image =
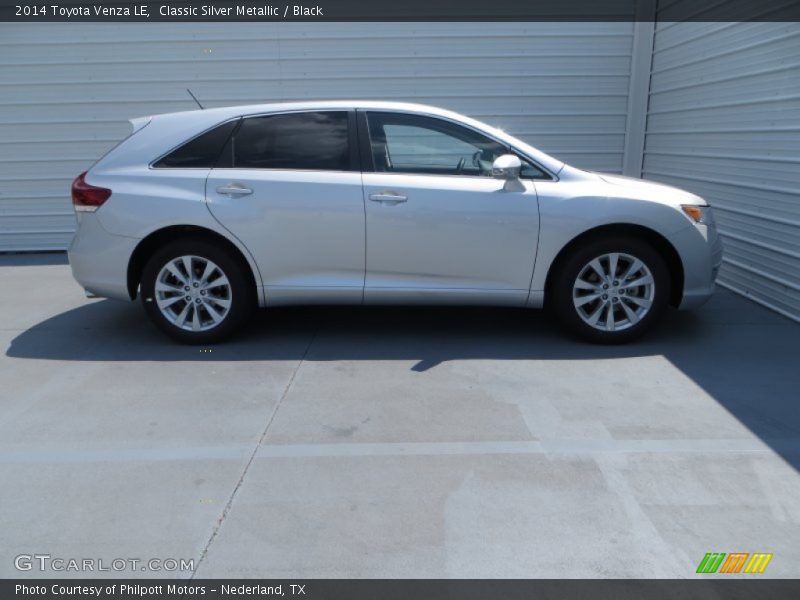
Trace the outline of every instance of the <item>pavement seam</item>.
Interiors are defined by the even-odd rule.
[[[242,484],[272,424],[281,405],[288,394],[299,371],[307,356],[319,330],[317,329],[313,333],[297,365],[293,371],[285,387],[252,451],[248,460],[206,544],[188,581],[194,580],[201,565],[207,556],[209,549],[219,532],[229,513],[236,495]]]

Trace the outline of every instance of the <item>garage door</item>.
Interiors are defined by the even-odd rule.
[[[800,23],[660,23],[656,26],[642,176],[678,185],[702,195],[713,205],[725,246],[725,257],[719,283],[795,319],[800,319]]]
[[[492,122],[566,161],[592,169],[621,172],[633,30],[632,23],[412,23],[346,24],[280,23],[8,24],[0,27],[0,250],[59,250],[67,247],[75,224],[67,192],[72,179],[128,133],[130,117],[196,108],[184,89],[189,87],[208,107],[277,100],[362,98],[409,100],[443,106]]]

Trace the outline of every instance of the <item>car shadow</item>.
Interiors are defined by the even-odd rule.
[[[297,307],[260,310],[233,340],[207,347],[184,345],[171,341],[150,324],[139,305],[99,300],[56,315],[31,327],[13,339],[7,352],[8,357],[72,361],[298,360],[307,352],[310,360],[417,360],[414,371],[424,371],[442,362],[460,359],[590,359],[649,355],[660,344],[677,338],[700,337],[692,315],[669,314],[666,322],[644,342],[622,346],[603,346],[587,344],[569,338],[547,312],[521,309],[452,307]],[[309,349],[312,336],[318,341]]]
[[[49,251],[43,252],[25,252],[16,253],[4,253],[0,254],[0,266],[4,267],[11,266],[44,266],[65,265],[69,264],[68,257],[66,252],[53,252]]]
[[[584,343],[567,337],[548,312],[498,308],[314,307],[281,308],[259,311],[241,334],[229,342],[205,348],[175,344],[149,324],[139,305],[105,300],[95,301],[54,316],[27,329],[12,340],[6,355],[15,358],[68,361],[286,361],[410,360],[413,371],[424,372],[450,360],[508,360],[577,361],[662,355],[798,470],[800,466],[800,373],[798,366],[800,325],[725,291],[700,311],[688,312],[668,311],[663,322],[642,340],[623,346],[603,346]]]

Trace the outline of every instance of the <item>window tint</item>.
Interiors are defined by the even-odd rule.
[[[237,168],[270,169],[336,170],[350,170],[350,156],[348,138],[348,116],[346,112],[306,112],[246,118],[232,137],[220,166],[231,166]]]
[[[371,141],[375,171],[382,172],[418,173],[453,175],[491,176],[492,164],[496,158],[508,152],[505,146],[472,130],[444,120],[423,116],[394,113],[369,113],[367,117]]]
[[[183,145],[155,163],[153,167],[160,168],[211,168],[215,165],[237,122],[234,120],[221,125],[204,133]]]

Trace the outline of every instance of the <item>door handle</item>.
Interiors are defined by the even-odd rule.
[[[253,190],[243,185],[236,183],[231,183],[226,186],[221,186],[216,188],[217,193],[222,195],[237,196],[248,195],[253,193]]]
[[[379,193],[374,193],[369,195],[369,200],[391,205],[394,205],[405,202],[408,200],[407,196],[393,192],[383,192]]]

